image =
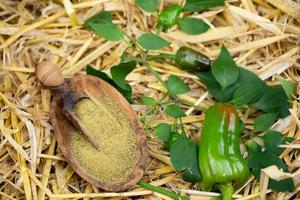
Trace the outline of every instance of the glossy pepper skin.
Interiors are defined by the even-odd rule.
[[[178,49],[176,53],[175,62],[179,67],[187,71],[206,71],[210,69],[211,62],[210,59],[206,56],[190,48],[183,46]]]
[[[161,31],[167,28],[171,28],[172,26],[176,24],[177,20],[178,17],[182,9],[178,4],[176,4],[167,9],[162,12],[161,13],[158,18],[158,30]]]
[[[200,170],[202,177],[200,185],[203,190],[210,191],[215,185],[222,193],[224,200],[232,200],[233,186],[240,186],[248,180],[250,174],[248,164],[243,158],[240,152],[240,136],[243,129],[243,124],[239,117],[235,107],[229,104],[217,103],[209,108],[206,112],[204,126],[200,137],[198,158]]]

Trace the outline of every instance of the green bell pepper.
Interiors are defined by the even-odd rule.
[[[176,62],[177,66],[187,71],[206,71],[210,69],[211,62],[209,58],[206,56],[190,48],[183,46],[178,49],[176,53],[175,64]]]
[[[250,174],[248,165],[241,155],[239,144],[240,144],[240,136],[243,130],[244,126],[235,109],[235,107],[229,104],[217,103],[209,108],[206,112],[205,120],[199,144],[199,158],[198,158],[200,170],[202,177],[200,184],[201,189],[208,191],[212,190],[213,186],[216,186],[221,191],[224,200],[228,200],[232,199],[232,195],[234,190],[233,186],[240,186],[248,180]]]
[[[161,13],[158,18],[158,25],[157,23],[158,32],[159,32],[167,28],[170,28],[177,23],[177,19],[182,9],[177,3],[169,8],[161,12]]]

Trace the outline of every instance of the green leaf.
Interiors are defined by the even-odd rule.
[[[289,104],[288,99],[282,87],[276,87],[276,88],[268,86],[261,98],[256,102],[252,105],[255,105],[253,106],[267,113],[273,113],[277,112],[279,113],[279,117],[285,117],[289,115]]]
[[[218,82],[221,86],[223,90],[227,88],[229,86],[236,82],[239,76],[239,70],[237,66],[231,56],[226,47],[222,46],[221,51],[217,59],[216,59],[212,65],[212,73],[214,77]]]
[[[168,150],[169,152],[172,146],[177,140],[181,134],[177,133],[179,132],[172,131],[170,134],[168,141],[166,143]]]
[[[238,89],[244,85],[253,84],[255,84],[260,88],[265,86],[265,84],[257,75],[250,71],[244,68],[240,67],[238,67],[239,71],[239,76],[237,81],[233,84],[223,91],[220,85],[213,76],[211,71],[203,72],[194,72],[194,74],[200,78],[203,81],[211,95],[212,95],[219,101],[221,101],[228,102],[232,100],[234,92]],[[263,94],[265,89],[262,89],[260,93],[257,97],[258,98]]]
[[[262,148],[253,138],[251,139],[247,141],[246,141],[245,145],[246,143],[247,150],[253,153],[261,152]]]
[[[269,188],[276,191],[285,192],[293,192],[295,187],[294,183],[292,178],[288,178],[280,181],[276,181],[272,179],[270,179],[269,184]]]
[[[205,72],[194,72],[194,74],[200,78],[204,83],[208,90],[211,95],[215,97],[218,101],[222,101],[224,99],[223,97],[223,93],[222,89],[220,85],[213,76],[211,71],[207,71]]]
[[[288,137],[283,137],[280,132],[274,131],[273,131],[266,134],[261,137],[264,141],[264,144],[266,151],[269,151],[274,153],[278,155],[278,156],[283,152],[285,148],[280,148],[279,145],[284,144],[287,142],[289,142],[289,143],[293,141],[293,137],[292,139]]]
[[[243,85],[236,90],[233,95],[233,100],[232,98],[231,103],[235,104],[236,105],[244,105],[249,103],[253,101],[261,92],[264,86],[255,84],[246,84],[244,85]]]
[[[236,92],[236,90],[244,86],[245,85],[253,84],[257,85],[258,88],[262,88],[264,89],[260,89],[260,94],[252,101],[255,102],[264,92],[265,88],[264,88],[266,84],[265,84],[263,80],[262,80],[254,73],[242,67],[238,67],[239,69],[239,75],[238,80],[227,88],[224,92],[224,100],[225,102],[230,101],[233,96],[234,92]]]
[[[92,67],[88,65],[86,71],[88,75],[90,75],[95,76],[105,81],[111,85],[119,91],[128,101],[128,102],[133,103],[132,96],[132,92],[131,87],[126,89],[125,90],[120,87],[110,78],[104,72],[97,70]]]
[[[83,25],[88,26],[88,23],[92,22],[96,23],[97,22],[106,21],[112,23],[112,17],[110,12],[108,11],[102,11],[88,19],[85,23],[85,24]]]
[[[261,169],[263,169],[272,165],[276,165],[280,170],[281,168],[284,172],[288,172],[288,169],[286,165],[283,161],[278,158],[278,155],[274,154],[273,152],[265,151],[266,152],[250,153],[247,159],[249,166],[251,169],[255,177],[259,180],[260,178]],[[272,179],[270,179],[268,187],[271,189],[282,192],[291,192],[293,191],[295,186],[294,185],[292,178],[288,178],[280,181],[276,181]]]
[[[289,100],[293,100],[293,94],[295,93],[297,86],[298,85],[294,82],[285,80],[281,78],[278,78],[278,80],[283,88]]]
[[[117,65],[112,67],[110,70],[112,77],[112,78],[117,85],[121,88],[125,90],[129,90],[131,87],[126,83],[125,79],[127,75],[131,72],[132,72],[136,65],[136,62],[134,61],[130,61],[132,62],[121,63]]]
[[[140,45],[145,49],[150,50],[156,50],[164,47],[170,45],[170,42],[169,42],[165,40],[159,36],[155,34],[151,33],[144,33],[144,34],[140,36],[137,40]]]
[[[185,33],[193,35],[200,34],[206,32],[209,28],[209,27],[203,20],[189,17],[183,17],[178,21],[178,25],[181,31],[185,32]]]
[[[137,0],[135,1],[136,3],[143,11],[151,13],[156,11],[158,6],[158,2],[160,1],[157,0]]]
[[[142,102],[146,105],[153,107],[154,107],[158,104],[157,103],[153,98],[149,97],[142,96],[144,97],[141,97]]]
[[[279,113],[268,113],[261,115],[255,119],[254,124],[254,129],[257,131],[264,131],[269,129],[274,123],[277,118],[278,114]]]
[[[179,94],[183,94],[189,92],[190,90],[189,86],[185,84],[183,80],[182,80],[178,77],[174,75],[170,75],[168,79],[167,85],[168,87],[168,92],[175,95]]]
[[[170,104],[165,107],[165,111],[167,115],[175,118],[178,118],[186,116],[186,115],[180,108],[177,104]]]
[[[111,78],[105,73],[99,70],[94,69],[94,68],[89,65],[88,64],[86,71],[88,75],[96,76],[97,77],[109,83],[109,84],[117,86]]]
[[[289,144],[293,142],[294,140],[294,138],[292,137],[284,137],[283,142],[280,144]]]
[[[110,41],[118,41],[123,39],[124,35],[123,31],[116,25],[105,21],[95,23],[93,22],[88,23],[88,27],[96,33],[101,36]]]
[[[204,10],[208,8],[210,8],[223,5],[224,4],[224,0],[186,0],[186,2],[184,6],[184,10],[192,12],[196,12]]]
[[[284,118],[290,115],[290,111],[289,110],[290,106],[290,102],[288,101],[287,97],[283,98],[285,97],[282,98],[282,103],[280,108],[279,111],[279,116],[280,118]]]
[[[157,127],[156,125],[155,132],[158,138],[164,141],[164,142],[168,142],[169,138],[170,138],[171,130],[171,126],[169,124],[165,123],[160,123],[160,125],[159,123]]]
[[[174,143],[171,147],[170,152],[170,158],[173,166],[176,170],[177,171],[181,171],[183,172],[183,176],[182,178],[186,181],[194,182],[198,182],[202,179],[201,178],[199,171],[197,149],[197,145],[188,139],[185,134],[182,133],[179,137]]]
[[[91,18],[85,22],[85,26],[104,38],[111,41],[117,41],[123,39],[124,35],[123,31],[116,25],[112,23],[112,18],[110,12],[106,11],[102,11]]]

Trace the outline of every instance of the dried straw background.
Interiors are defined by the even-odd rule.
[[[40,87],[35,80],[34,72],[36,64],[44,60],[49,60],[59,65],[67,78],[76,73],[83,73],[87,63],[97,68],[104,70],[119,62],[119,58],[127,44],[123,42],[110,42],[77,25],[72,26],[70,18],[77,20],[81,24],[92,15],[104,9],[113,13],[114,23],[119,24],[128,35],[136,37],[143,33],[155,30],[157,14],[146,14],[136,7],[133,0],[81,0],[70,2],[65,0],[65,6],[59,1],[33,0],[0,0],[0,70],[0,104],[1,108],[0,123],[0,199],[74,199],[101,199],[105,198],[118,199],[134,198],[157,199],[169,199],[158,194],[139,188],[123,193],[104,193],[78,177],[65,161],[56,144],[49,117],[51,95],[49,91]],[[205,20],[212,28],[206,33],[194,36],[184,34],[175,27],[162,34],[164,38],[172,42],[171,46],[160,51],[166,53],[175,52],[177,48],[183,45],[193,47],[214,59],[218,54],[221,44],[226,44],[238,64],[246,67],[256,73],[270,85],[279,85],[275,78],[278,74],[286,79],[299,83],[300,57],[300,4],[299,0],[229,0],[224,7],[214,8],[192,16]],[[196,184],[183,182],[178,174],[173,171],[168,154],[163,148],[162,143],[156,139],[151,131],[146,131],[150,150],[151,160],[145,174],[145,180],[155,185],[165,187],[189,196],[193,199],[208,199],[216,194],[199,192]],[[190,93],[179,96],[188,115],[183,120],[190,136],[197,141],[204,117],[202,109],[213,103],[213,100],[197,77],[179,70],[170,64],[151,62],[165,80],[169,74],[175,74],[185,79],[192,89]],[[293,177],[296,183],[300,182],[299,172],[300,168],[300,122],[299,87],[296,98],[292,103],[291,116],[277,122],[273,128],[279,130],[285,135],[296,139],[282,155],[292,174],[283,175]],[[158,98],[166,91],[143,66],[139,66],[127,79],[133,87],[134,98],[143,95]],[[251,177],[245,186],[236,191],[235,198],[240,199],[289,199],[300,190],[299,184],[295,193],[279,193],[264,189],[266,184],[257,182]],[[252,130],[254,114],[251,110],[241,114],[248,130]],[[150,127],[162,121],[171,122],[160,112],[151,123]],[[179,1],[161,0],[159,10]],[[280,172],[266,171],[262,177],[281,176]],[[139,114],[145,112],[145,106],[133,105]],[[195,109],[191,107],[191,103],[197,105]],[[180,5],[185,2],[179,0]]]

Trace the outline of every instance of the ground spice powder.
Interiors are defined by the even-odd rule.
[[[71,139],[71,149],[75,158],[86,171],[89,174],[99,181],[107,183],[112,183],[117,182],[127,177],[133,170],[137,162],[138,157],[137,142],[135,135],[125,115],[116,103],[112,101],[109,97],[104,96],[100,96],[92,100],[88,98],[85,98],[76,103],[74,110],[84,125],[95,137],[100,145],[100,150],[97,150],[87,139],[82,133],[78,131],[73,133]]]

